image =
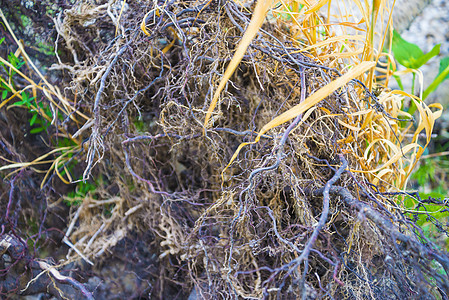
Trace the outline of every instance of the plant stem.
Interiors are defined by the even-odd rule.
[[[425,91],[424,90],[423,96],[423,100],[425,100],[431,92],[432,92],[447,78],[445,77],[449,75],[449,66],[447,66],[433,81]]]

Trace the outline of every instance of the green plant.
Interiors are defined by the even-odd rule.
[[[31,115],[29,122],[30,126],[35,128],[30,129],[29,133],[33,134],[37,134],[47,130],[51,125],[51,120],[54,119],[53,114],[57,114],[57,120],[62,122],[64,117],[59,111],[53,111],[48,104],[42,101],[37,101],[35,96],[33,97],[25,90],[20,93],[22,99],[12,104],[14,106],[22,107],[26,108]],[[77,161],[72,158],[73,154],[72,150],[78,145],[74,140],[67,137],[60,138],[51,139],[49,143],[62,150],[62,156],[65,156],[67,163],[62,166],[55,165],[56,168],[62,168],[62,170],[56,172],[63,176],[72,170]],[[9,62],[18,68],[19,68],[23,65],[23,61],[11,53],[9,56]],[[6,91],[5,99],[9,91],[12,93],[10,89]],[[10,77],[11,84],[13,84],[12,74]],[[71,178],[69,174],[67,178]],[[4,94],[4,90],[2,94]]]
[[[439,157],[435,159],[428,158],[424,160],[416,171],[412,175],[412,179],[415,179],[421,189],[430,188],[430,191],[424,192],[420,191],[419,195],[422,200],[431,199],[435,199],[442,202],[447,197],[449,189],[446,182],[447,170],[449,170],[449,160]],[[409,216],[416,215],[416,224],[421,227],[426,237],[434,240],[438,240],[440,230],[437,227],[436,222],[442,224],[439,226],[447,226],[447,222],[449,219],[449,211],[445,208],[446,206],[433,201],[425,201],[420,203],[415,199],[410,198],[404,201],[404,207],[415,212]],[[449,250],[449,241],[446,237],[446,250]]]
[[[35,97],[32,97],[30,93],[24,89],[18,94],[14,78],[17,73],[15,70],[20,70],[25,63],[24,60],[17,56],[12,52],[8,54],[7,60],[15,69],[7,67],[3,62],[0,62],[0,66],[2,66],[6,74],[5,78],[0,76],[0,90],[2,102],[6,104],[8,100],[6,99],[9,97],[13,98],[19,94],[21,99],[11,105],[15,106],[27,108],[31,115],[29,122],[30,126],[36,126],[30,130],[30,133],[36,134],[46,130],[50,125],[49,119],[50,121],[52,118],[52,112],[50,108],[42,102],[37,102]],[[4,40],[4,38],[0,39],[0,45]]]
[[[430,52],[424,54],[422,50],[416,45],[408,42],[403,39],[398,32],[394,31],[393,33],[392,48],[394,55],[395,59],[402,65],[410,69],[418,69],[426,63],[433,57],[438,55],[440,51],[440,44],[435,45]]]
[[[419,186],[423,187],[427,185],[431,187],[431,192],[427,193],[420,193],[421,198],[426,198],[430,196],[438,198],[443,198],[447,196],[449,188],[447,184],[447,177],[449,166],[449,160],[443,157],[437,157],[433,159],[429,158],[422,161],[419,167],[412,175],[412,179],[416,180]]]
[[[430,52],[424,53],[418,46],[403,39],[397,31],[393,31],[392,46],[392,50],[395,58],[399,64],[407,68],[413,75],[411,93],[414,95],[416,75],[412,70],[418,70],[432,58],[436,56],[440,53],[440,44],[435,45]],[[431,83],[422,93],[422,100],[424,100],[445,80],[449,78],[449,57],[445,57],[440,60],[440,65],[439,72],[435,79]],[[398,83],[399,87],[404,90],[400,75],[394,74],[394,77]],[[412,101],[408,111],[412,115],[416,110],[416,106]]]
[[[96,192],[98,187],[102,187],[105,183],[103,177],[99,177],[93,181],[80,181],[76,183],[75,191],[69,192],[66,196],[62,197],[65,204],[70,207],[74,207],[78,206],[82,203],[85,198],[89,197],[93,199],[97,199],[97,195]],[[114,209],[115,205],[114,203],[106,203],[102,205],[102,214],[106,217],[111,217]]]
[[[68,193],[64,198],[64,203],[68,206],[77,206],[81,204],[83,200],[89,192],[95,191],[97,185],[98,184],[87,181],[85,182],[81,181],[76,184],[76,187],[74,191]]]
[[[10,68],[7,67],[4,63],[0,61],[0,66],[2,66],[6,74],[6,76],[4,79],[1,75],[0,78],[0,88],[2,101],[6,99],[8,96],[8,94],[12,94],[12,90],[15,89],[15,84],[13,80],[13,77],[16,73],[14,69]],[[10,53],[7,58],[8,62],[17,69],[19,69],[23,66],[24,62],[24,61],[15,56],[13,53]],[[1,38],[3,39],[0,39],[0,45],[4,42],[5,38]]]
[[[17,106],[29,108],[28,109],[31,114],[29,121],[30,126],[38,126],[31,129],[29,133],[36,134],[45,131],[50,126],[50,122],[47,120],[52,118],[52,113],[49,107],[45,106],[42,102],[36,102],[35,97],[30,97],[29,93],[25,92],[21,92],[22,100],[15,102],[12,106]]]
[[[149,127],[147,123],[140,119],[137,119],[133,122],[136,129],[139,134],[144,134],[148,131]]]
[[[445,199],[448,194],[449,188],[446,183],[446,176],[449,172],[449,159],[442,157],[424,159],[411,177],[418,185],[420,189],[419,195],[421,199]],[[415,90],[416,71],[420,68],[432,58],[438,55],[440,51],[440,44],[434,46],[428,53],[424,53],[417,45],[410,43],[405,40],[394,30],[392,41],[392,48],[394,57],[399,64],[407,68],[402,74],[412,72],[413,76],[412,81],[411,94],[414,94]],[[435,241],[441,235],[436,223],[446,224],[449,217],[449,212],[446,210],[444,205],[440,205],[431,201],[425,201],[421,204],[415,199],[410,198],[404,201],[405,208],[414,212],[409,216],[415,216],[416,224],[421,227],[425,236]],[[421,101],[423,101],[444,81],[449,78],[449,57],[445,57],[440,60],[439,73],[430,84],[422,93]],[[412,100],[408,109],[408,113],[413,115],[418,108]],[[394,73],[395,78],[402,91],[404,88],[400,76]],[[444,151],[446,149],[441,149],[437,145],[436,150]],[[421,191],[424,189],[428,190],[425,192]],[[446,238],[446,245],[448,241]]]

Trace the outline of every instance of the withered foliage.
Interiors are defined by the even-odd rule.
[[[4,182],[2,196],[2,241],[0,245],[3,294],[26,294],[28,283],[46,285],[31,270],[44,270],[43,278],[53,280],[51,293],[56,296],[113,298],[200,299],[266,298],[273,299],[409,299],[446,299],[449,288],[449,259],[446,252],[426,238],[414,222],[414,213],[405,211],[401,201],[412,196],[418,202],[419,196],[401,192],[416,159],[404,160],[411,148],[398,155],[388,147],[417,143],[418,136],[406,135],[408,123],[400,113],[401,99],[382,85],[373,93],[362,79],[354,79],[305,112],[265,133],[258,142],[243,147],[236,159],[228,166],[240,143],[255,141],[258,131],[275,117],[301,103],[318,90],[342,75],[345,61],[328,55],[328,59],[318,59],[316,50],[303,51],[287,37],[293,32],[271,15],[249,47],[241,63],[224,90],[207,129],[203,125],[214,91],[250,21],[254,4],[215,0],[203,2],[167,1],[82,1],[69,5],[53,19],[57,36],[56,62],[51,69],[60,73],[61,82],[55,82],[71,109],[66,109],[67,117],[56,121],[73,141],[70,158],[54,153],[49,158],[65,162],[52,167],[57,172],[44,176],[25,177],[31,170],[23,168]],[[23,195],[25,189],[37,191],[43,178],[40,215],[51,215],[51,221],[35,215],[39,229],[33,237],[26,229],[26,215],[19,202],[35,203]],[[64,209],[61,181],[74,181],[78,178],[96,183],[96,189],[77,199],[80,204]],[[12,134],[2,128],[2,155],[10,160],[24,162],[37,157],[21,157]],[[56,259],[66,277],[48,271],[49,266],[30,256],[30,252]],[[33,250],[32,246],[50,238],[61,254],[44,243]],[[70,278],[67,269],[76,267],[82,270],[76,279]],[[7,274],[19,274],[21,269],[26,280],[15,281]],[[373,173],[382,163],[390,169]],[[4,117],[1,125],[16,128]],[[378,134],[390,142],[375,140]],[[74,170],[66,167],[76,161]],[[435,221],[445,233],[447,228]],[[22,250],[12,247],[22,243]]]

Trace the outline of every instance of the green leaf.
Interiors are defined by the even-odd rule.
[[[11,90],[4,82],[0,82],[0,88],[11,92]]]
[[[8,59],[11,64],[17,69],[19,69],[26,63],[22,59],[14,55],[15,54],[11,52],[8,56]],[[14,70],[13,72],[12,70],[12,74],[15,74]]]
[[[438,75],[440,75],[449,65],[449,56],[445,57],[440,60],[439,72]],[[449,74],[445,77],[444,77],[443,81],[447,79],[449,79]]]
[[[30,110],[31,106],[31,100],[33,99],[30,99],[28,94],[24,92],[23,94],[22,92],[22,98],[25,102],[25,104]]]
[[[436,170],[436,164],[431,160],[424,160],[422,165],[412,174],[412,178],[417,180],[419,185],[423,186],[424,185],[430,180],[432,180],[435,172]]]
[[[44,129],[43,127],[37,127],[39,128],[34,128],[30,130],[31,135],[32,134],[36,134],[41,132],[45,130]]]
[[[425,100],[429,95],[431,93],[445,80],[449,78],[449,57],[444,57],[440,62],[439,74],[436,77],[433,81],[426,89],[423,93],[423,100]]]
[[[30,126],[33,126],[35,123],[38,115],[36,114],[34,114],[30,120]]]
[[[400,76],[394,75],[393,76],[395,79],[399,87],[402,91],[404,91],[404,87],[401,79]]]
[[[8,92],[7,90],[3,90],[2,93],[2,100],[6,99]]]
[[[393,32],[392,48],[394,56],[398,63],[408,68],[414,69],[418,69],[433,57],[439,54],[440,50],[440,44],[435,45],[432,50],[426,54],[416,45],[406,41],[400,36],[398,32],[394,31]]]
[[[23,99],[20,101],[18,101],[13,104],[15,106],[21,106],[25,104],[26,102],[27,101]]]
[[[0,39],[0,46],[2,44],[5,39],[4,37]]]
[[[17,69],[20,69],[25,63],[25,61],[21,60],[18,62]]]
[[[11,64],[12,64],[16,69],[19,62],[18,58],[11,52],[8,56],[8,59]]]

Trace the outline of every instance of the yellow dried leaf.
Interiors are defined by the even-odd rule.
[[[218,87],[214,94],[213,98],[206,115],[204,123],[204,132],[207,127],[211,115],[217,104],[218,100],[220,94],[224,88],[227,82],[234,72],[238,66],[242,59],[248,47],[252,41],[262,25],[266,15],[272,4],[272,0],[258,0],[250,22],[238,46],[236,51],[223,76],[219,83]]]
[[[236,158],[243,147],[247,145],[257,143],[260,139],[262,135],[271,129],[287,122],[306,111],[314,105],[318,103],[339,88],[343,86],[353,79],[360,76],[365,72],[375,66],[375,62],[363,62],[351,70],[347,73],[336,79],[320,89],[308,97],[304,101],[278,116],[264,126],[263,127],[253,142],[248,142],[240,144],[238,148],[233,155],[229,163],[222,172],[222,177],[223,179],[223,174]]]

